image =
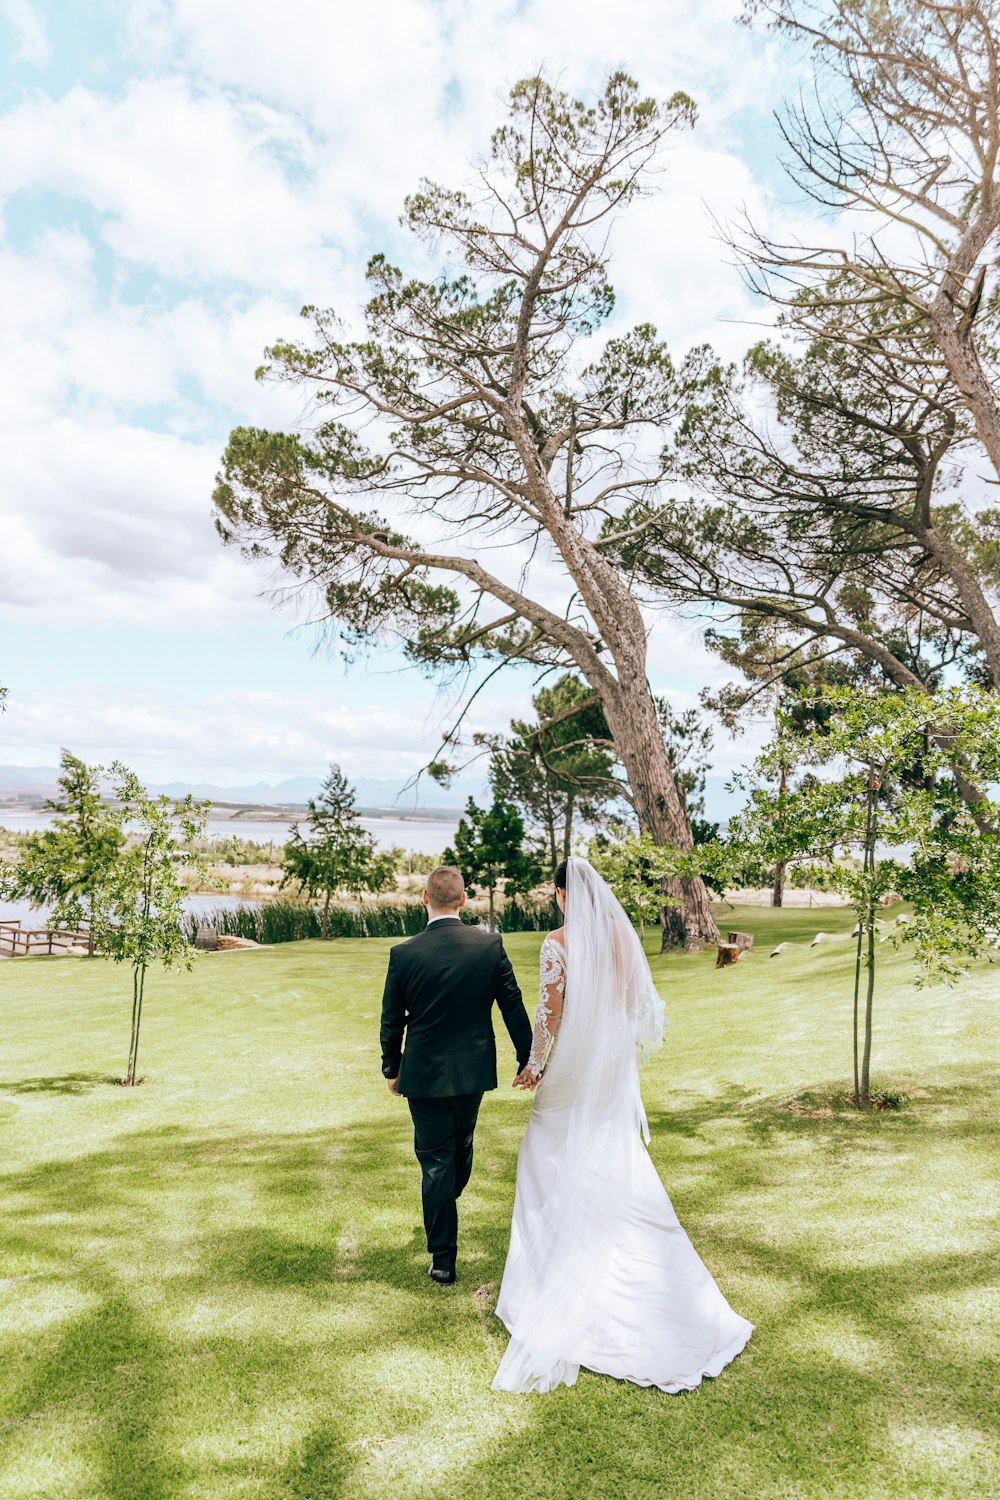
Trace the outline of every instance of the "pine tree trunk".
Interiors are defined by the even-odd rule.
[[[559,863],[558,847],[556,837],[555,816],[554,811],[549,804],[546,815],[546,834],[549,846],[549,851],[552,874],[554,876]]]
[[[492,880],[488,888],[489,910],[489,927],[491,932],[496,931],[495,912],[495,889]]]
[[[953,583],[980,645],[994,686],[1000,687],[1000,622],[982,584],[981,576],[961,550],[948,536],[933,526],[919,529],[917,534],[920,541],[939,564]],[[996,434],[1000,441],[1000,429]]]
[[[329,912],[331,901],[331,892],[326,892],[321,921],[321,939],[326,940],[328,936],[329,922]]]
[[[671,844],[684,853],[694,847],[689,820],[675,782],[645,676],[639,684],[617,683],[612,702],[605,698],[605,713],[632,792],[639,826],[661,844]],[[720,935],[710,907],[707,889],[700,878],[670,876],[662,887],[672,903],[662,911],[663,949],[681,944],[687,951],[698,951],[703,945],[717,943]]]
[[[566,644],[582,673],[600,698],[614,745],[628,779],[641,831],[648,831],[659,844],[671,844],[686,854],[694,845],[686,808],[669,762],[646,672],[647,628],[642,613],[625,580],[575,524],[554,495],[540,461],[537,445],[519,413],[515,419],[507,412],[508,425],[546,525],[596,625],[608,654],[601,660],[590,641]],[[711,912],[707,889],[700,878],[668,877],[662,888],[673,904],[662,911],[663,948],[681,944],[691,952],[718,941],[719,932]],[[608,656],[614,664],[614,673],[608,670]]]
[[[930,327],[953,382],[973,420],[979,438],[990,457],[995,474],[1000,478],[1000,401],[979,356],[972,320],[960,315],[964,279],[971,268],[968,259],[959,267],[955,260],[965,258],[971,237],[980,232],[983,246],[996,235],[996,198],[989,212],[992,221],[980,231],[970,225],[945,273],[931,307]],[[936,558],[942,562],[957,587],[963,605],[980,640],[995,685],[1000,686],[1000,624],[985,595],[976,570],[949,537],[930,524],[920,538]]]

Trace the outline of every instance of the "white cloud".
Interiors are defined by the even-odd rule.
[[[294,129],[294,122],[259,104],[195,91],[188,80],[172,76],[134,80],[119,97],[104,96],[78,85],[57,101],[37,96],[20,103],[0,119],[0,193],[6,196],[23,189],[42,189],[63,194],[102,216],[101,237],[122,260],[156,268],[161,274],[197,283],[218,278],[301,291],[304,276],[316,281],[339,274],[339,252],[332,247],[350,236],[349,222],[338,223],[335,208],[311,182],[312,146],[305,132]],[[302,175],[297,183],[285,164]]]
[[[309,693],[248,689],[225,690],[206,696],[178,695],[137,684],[115,689],[96,681],[65,692],[19,692],[3,724],[3,764],[53,767],[64,744],[87,760],[107,764],[119,758],[152,783],[176,779],[234,785],[320,774],[334,760],[351,779],[396,778],[400,785],[427,763],[448,714],[447,696],[429,690],[421,710],[388,701],[367,703],[352,678],[334,693]],[[467,731],[506,729],[512,718],[530,718],[530,685],[509,681],[478,701],[466,724]],[[752,722],[740,738],[719,733],[711,758],[713,775],[724,778],[752,758],[767,736],[764,724]],[[696,692],[658,684],[654,658],[654,686],[661,686],[679,710],[698,704]],[[482,760],[472,762],[466,775],[478,777],[485,771]]]
[[[41,66],[48,62],[51,56],[51,47],[43,24],[34,6],[26,0],[0,0],[0,14],[5,18],[16,34],[18,42],[17,56],[32,66]]]
[[[22,611],[33,595],[40,609],[128,617],[145,581],[158,572],[157,610],[183,580],[198,618],[216,601],[219,620],[232,609],[232,569],[221,563],[207,513],[211,478],[229,426],[244,419],[279,426],[299,413],[294,394],[256,386],[251,376],[265,342],[297,330],[295,311],[305,297],[353,309],[361,301],[363,253],[388,234],[401,196],[423,169],[460,178],[496,120],[499,94],[527,67],[557,58],[568,85],[594,84],[620,58],[661,95],[682,83],[706,94],[705,126],[671,152],[664,192],[639,204],[620,226],[616,244],[623,317],[653,317],[675,349],[720,333],[727,353],[742,337],[718,319],[746,312],[745,294],[713,242],[700,198],[723,213],[747,198],[763,210],[764,195],[732,145],[711,143],[732,112],[750,101],[748,34],[733,25],[730,0],[712,0],[695,16],[678,4],[634,3],[617,12],[587,0],[569,28],[557,4],[464,6],[398,0],[378,13],[308,2],[297,6],[297,26],[263,0],[202,5],[178,0],[130,7],[133,40],[148,71],[113,96],[74,86],[58,101],[32,96],[0,117],[0,199],[32,187],[58,193],[98,218],[81,227],[42,231],[22,253],[0,250],[8,313],[0,334],[0,410],[11,426],[9,487],[0,503],[19,517],[20,553],[1,566]],[[727,49],[704,48],[708,24],[725,30]],[[774,69],[757,45],[756,87]],[[138,298],[132,279],[137,266],[152,278]],[[173,441],[146,430],[152,411]]]
[[[217,455],[214,445],[199,446],[128,425],[57,418],[44,427],[17,430],[6,439],[4,545],[0,553],[0,595],[15,618],[31,612],[48,623],[199,625],[263,615],[265,607],[255,598],[262,579],[235,555],[222,550],[211,524],[210,498]]]
[[[365,704],[353,693],[303,695],[270,691],[236,690],[184,701],[139,686],[113,691],[84,684],[73,693],[21,693],[4,727],[4,763],[26,765],[54,765],[62,744],[88,760],[106,763],[119,758],[151,781],[212,779],[221,782],[276,781],[291,775],[317,775],[333,760],[352,778],[409,777],[426,763],[435,732],[430,718],[398,706]],[[493,727],[493,715],[523,712],[523,698],[500,693],[470,721],[472,729]]]

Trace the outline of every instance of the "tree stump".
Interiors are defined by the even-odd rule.
[[[716,968],[721,968],[734,964],[738,961],[741,950],[736,944],[729,943],[725,944],[719,943],[717,953]]]
[[[215,951],[219,945],[217,931],[207,926],[200,926],[197,931],[195,941],[195,947],[208,951]]]
[[[727,944],[736,946],[740,952],[748,952],[752,950],[754,945],[754,936],[750,933],[735,931],[729,931],[727,935]]]

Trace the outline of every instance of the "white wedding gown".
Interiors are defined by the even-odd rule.
[[[530,1068],[542,1073],[519,1156],[510,1246],[496,1311],[512,1336],[493,1383],[494,1390],[544,1392],[575,1381],[580,1367],[672,1393],[693,1389],[707,1376],[715,1376],[746,1347],[754,1326],[732,1310],[681,1226],[646,1148],[649,1137],[639,1092],[636,1044],[642,1049],[642,1028],[662,1031],[662,1009],[637,940],[627,956],[625,983],[640,1000],[627,1008],[628,1023],[610,1036],[599,996],[588,995],[581,1005],[590,1018],[572,1033],[577,996],[572,956],[573,864],[600,880],[585,861],[571,861],[565,944],[550,934],[541,948],[541,989]],[[581,1061],[591,1046],[605,1047],[607,1056],[592,1067]],[[622,926],[618,925],[618,957],[614,982],[622,983]],[[581,995],[589,989],[584,969]]]

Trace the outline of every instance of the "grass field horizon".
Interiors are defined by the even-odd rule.
[[[671,1022],[664,1047],[642,1078],[654,1159],[682,1222],[733,1306],[757,1325],[749,1349],[716,1380],[674,1398],[582,1372],[578,1385],[541,1398],[496,1395],[488,1389],[507,1336],[492,1312],[506,1248],[517,1152],[530,1102],[509,1088],[515,1061],[497,1016],[500,1088],[483,1103],[474,1176],[463,1202],[458,1286],[441,1290],[428,1282],[408,1113],[380,1079],[376,1030],[388,939],[313,941],[199,958],[190,974],[150,977],[140,1059],[141,1089],[117,1088],[127,1054],[129,975],[99,960],[12,960],[0,966],[0,1128],[5,1212],[0,1237],[0,1492],[6,1500],[201,1500],[229,1497],[366,1500],[384,1496],[630,1500],[983,1496],[1000,1490],[997,1437],[997,1128],[1000,1104],[995,1015],[1000,967],[983,965],[956,989],[914,989],[908,956],[880,946],[873,1080],[911,1095],[905,1109],[862,1116],[841,1106],[850,1086],[851,913],[741,908],[720,922],[754,931],[758,948],[734,969],[714,971],[714,954],[650,956]],[[539,933],[505,940],[533,1011]]]

